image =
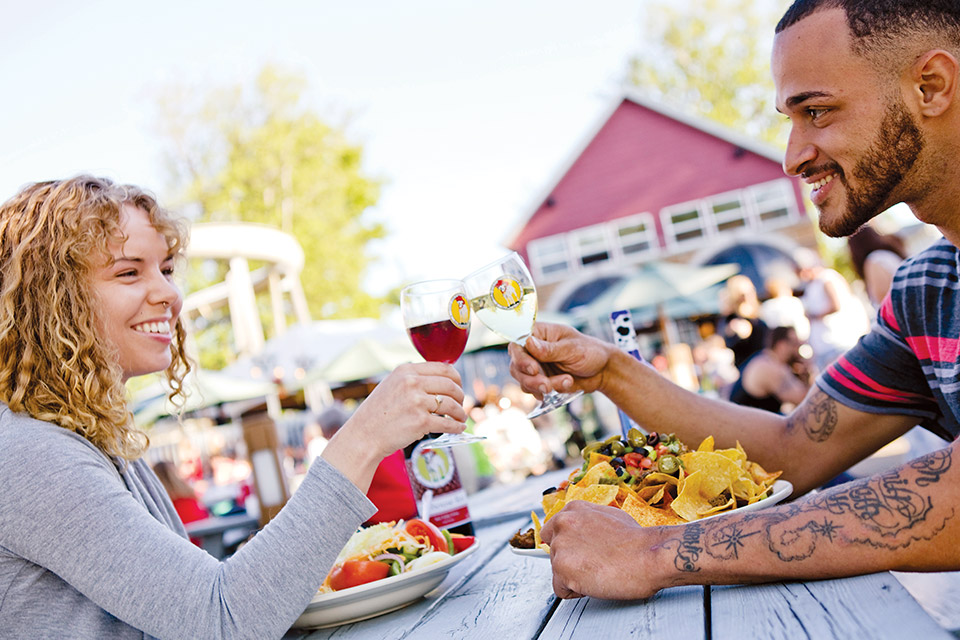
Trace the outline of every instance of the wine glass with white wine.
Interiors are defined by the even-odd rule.
[[[467,275],[463,280],[465,291],[473,311],[485,326],[500,336],[523,347],[532,332],[537,312],[537,291],[531,275],[522,259],[515,251],[508,255]],[[560,393],[551,390],[543,398],[539,405],[528,414],[527,418],[533,418],[563,406],[580,395],[582,391],[570,393]]]

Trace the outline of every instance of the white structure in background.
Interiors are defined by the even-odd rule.
[[[186,252],[188,258],[226,260],[230,265],[225,281],[192,293],[185,298],[183,313],[189,323],[217,308],[228,305],[239,358],[256,355],[263,349],[265,337],[255,299],[257,293],[268,289],[273,311],[273,335],[282,335],[286,329],[286,316],[284,296],[289,296],[296,323],[306,324],[310,322],[309,312],[299,276],[304,264],[304,252],[293,236],[269,226],[249,223],[202,223],[192,225],[190,242]],[[267,265],[251,273],[249,260],[264,261]]]
[[[304,253],[296,239],[291,235],[269,226],[249,223],[199,223],[192,226],[191,239],[186,251],[187,258],[224,260],[228,262],[229,268],[224,281],[192,293],[185,297],[182,316],[190,327],[198,316],[205,316],[215,309],[228,305],[238,358],[253,357],[264,349],[265,336],[256,302],[256,294],[265,290],[269,292],[273,313],[273,333],[276,337],[285,333],[287,313],[284,296],[289,296],[295,322],[308,325],[310,316],[300,279],[304,263]],[[280,411],[279,397],[275,394],[268,398],[268,411],[276,418]],[[266,265],[251,272],[250,260],[262,262]],[[273,372],[264,372],[269,379]]]

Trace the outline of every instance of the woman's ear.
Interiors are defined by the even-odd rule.
[[[932,50],[920,56],[912,68],[912,74],[913,92],[916,97],[919,114],[926,117],[936,117],[942,115],[951,105],[956,97],[958,78],[958,73],[960,65],[954,56],[945,50]]]

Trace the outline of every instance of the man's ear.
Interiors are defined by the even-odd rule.
[[[945,50],[931,50],[919,57],[911,69],[911,80],[920,116],[935,117],[942,115],[950,106],[956,98],[958,79],[960,65],[955,57]]]

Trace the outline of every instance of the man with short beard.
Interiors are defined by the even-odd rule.
[[[943,448],[890,471],[766,509],[671,527],[640,527],[621,510],[574,501],[544,525],[541,537],[550,545],[555,591],[561,597],[641,598],[678,584],[723,584],[837,577],[888,570],[925,571],[960,570],[960,460],[953,466],[960,426],[960,117],[960,0],[796,0],[778,24],[772,59],[778,108],[792,123],[783,169],[812,186],[811,200],[820,212],[820,228],[829,235],[847,235],[892,205],[904,201],[921,221],[938,226],[945,238],[903,265],[878,313],[877,326],[819,377],[800,405],[785,417],[688,393],[611,345],[558,325],[538,324],[525,350],[511,344],[512,372],[526,390],[540,396],[548,390],[602,392],[648,430],[674,432],[692,447],[711,434],[719,447],[733,447],[738,439],[754,459],[791,481],[800,497],[920,423],[946,441]],[[555,363],[562,373],[547,376],[539,362]]]

